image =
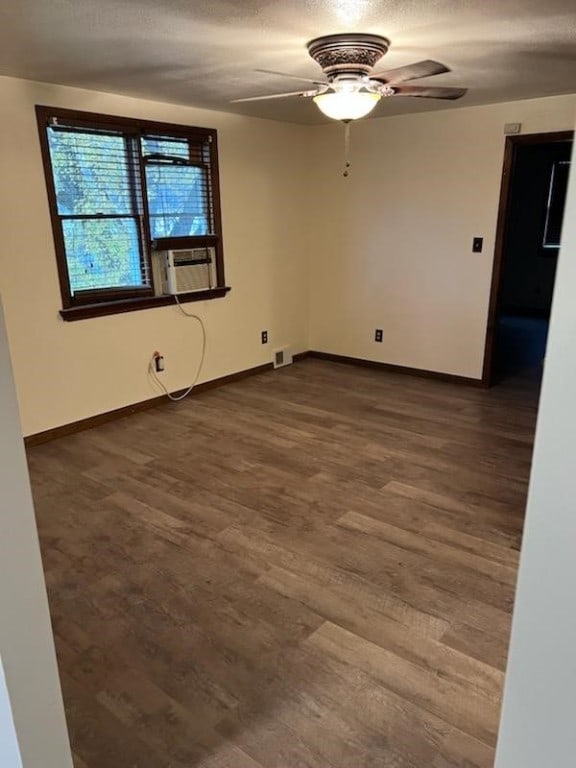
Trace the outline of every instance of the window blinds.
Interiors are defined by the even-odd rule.
[[[71,293],[95,290],[146,287],[150,282],[142,241],[143,208],[141,187],[132,137],[120,133],[49,125],[47,129],[55,192],[57,212],[61,222]]]
[[[205,236],[214,234],[213,199],[211,185],[210,146],[208,140],[194,141],[188,138],[146,135],[140,140],[145,167],[147,198],[151,239],[156,240],[164,238]]]

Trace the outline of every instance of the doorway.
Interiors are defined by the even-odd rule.
[[[506,142],[494,265],[483,375],[483,382],[489,386],[513,377],[529,375],[540,377],[544,360],[561,233],[573,138],[573,132],[508,136]]]

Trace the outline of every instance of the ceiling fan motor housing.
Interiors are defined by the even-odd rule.
[[[390,41],[382,36],[369,34],[336,34],[313,39],[306,45],[310,55],[320,66],[330,81],[340,75],[366,76],[389,49]]]

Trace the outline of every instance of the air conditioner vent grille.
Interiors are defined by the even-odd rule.
[[[210,289],[216,286],[215,273],[215,249],[212,247],[202,248],[184,249],[167,251],[165,255],[166,291],[171,294],[181,294]]]

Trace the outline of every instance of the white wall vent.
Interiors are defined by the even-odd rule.
[[[216,287],[215,250],[212,246],[208,248],[198,248],[174,250],[164,252],[164,292],[171,294],[181,294],[210,289]]]
[[[292,363],[293,359],[292,355],[287,348],[281,348],[273,352],[273,362],[274,368],[278,368],[283,367]]]

